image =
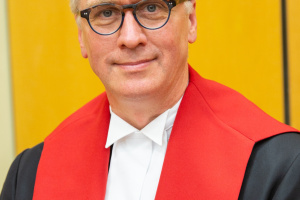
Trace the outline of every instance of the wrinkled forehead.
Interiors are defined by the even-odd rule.
[[[122,5],[129,4],[137,3],[138,2],[142,0],[79,0],[79,4],[78,5],[80,10],[88,8],[105,2],[106,3],[113,3]],[[185,1],[187,0],[164,0],[167,1],[175,1],[176,3],[176,5]]]

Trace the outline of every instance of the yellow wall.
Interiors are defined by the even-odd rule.
[[[291,106],[290,104],[291,110],[291,124],[296,128],[300,129],[300,11],[300,1],[288,0],[287,3],[287,10],[288,16],[287,14],[288,24],[288,30],[289,62],[290,92],[291,101],[290,99]]]
[[[281,28],[281,22],[280,1],[266,0],[230,0],[226,1],[206,0],[197,1],[198,35],[198,39],[196,44],[190,45],[190,63],[205,77],[216,80],[239,91],[269,114],[282,122],[284,118],[283,101],[282,72]]]
[[[86,102],[104,90],[100,82],[92,72],[87,61],[81,58],[74,19],[68,7],[68,0],[46,0],[40,1],[36,0],[26,1],[8,0],[9,7],[12,75],[13,75],[15,120],[17,152],[41,142],[62,120]],[[284,119],[283,101],[281,22],[280,1],[266,0],[230,0],[226,1],[206,0],[197,1],[198,29],[198,41],[190,47],[190,53],[189,62],[205,77],[214,79],[238,90],[268,113],[281,121]],[[293,125],[297,116],[300,116],[296,101],[293,99]],[[294,53],[294,66],[300,61]],[[299,18],[291,26],[298,26]],[[296,47],[291,47],[294,52],[298,51]],[[299,89],[291,89],[298,94]],[[293,66],[293,71],[300,71]],[[290,79],[295,82],[297,78]],[[298,84],[293,84],[295,88]]]
[[[81,58],[79,46],[77,38],[77,31],[75,22],[69,8],[68,1],[54,0],[45,0],[41,1],[37,0],[26,1],[8,0],[10,24],[12,57],[11,58],[14,92],[15,121],[16,129],[16,144],[18,153],[26,148],[31,147],[40,142],[65,118],[85,103],[101,92],[103,88],[98,80],[91,70],[87,61]]]
[[[0,187],[1,189],[9,167],[14,157],[14,146],[12,110],[11,85],[9,60],[8,33],[7,28],[6,5],[6,1],[0,1],[0,46]]]

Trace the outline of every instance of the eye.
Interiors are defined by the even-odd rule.
[[[151,12],[155,12],[156,10],[156,5],[152,4],[151,5],[147,5],[147,11]]]
[[[111,17],[112,15],[112,11],[110,10],[104,10],[102,13],[104,17]]]
[[[115,18],[119,16],[121,12],[116,6],[112,5],[99,5],[95,7],[94,7],[91,12],[90,15],[90,21],[95,20],[105,20]]]

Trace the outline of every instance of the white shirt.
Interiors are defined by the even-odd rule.
[[[135,128],[119,117],[110,109],[111,117],[107,140],[105,147],[107,148],[114,144],[110,163],[105,200],[153,200],[155,197],[167,147],[167,145],[175,119],[181,100],[181,98],[173,107],[160,115],[141,130]]]

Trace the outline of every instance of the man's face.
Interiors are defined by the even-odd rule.
[[[104,36],[95,33],[89,26],[86,20],[81,17],[81,27],[78,28],[79,32],[79,40],[83,57],[88,58],[92,69],[101,80],[104,85],[109,96],[131,98],[140,98],[164,94],[180,85],[187,84],[187,74],[188,69],[187,65],[188,47],[188,42],[193,43],[196,39],[196,18],[194,8],[192,14],[187,14],[185,5],[182,3],[172,9],[170,18],[167,24],[162,28],[155,30],[149,30],[142,27],[136,22],[131,9],[125,10],[125,18],[122,26],[115,34]],[[81,0],[79,7],[80,10],[87,8],[90,5],[92,0]],[[117,3],[122,5],[135,3],[138,1],[132,0],[117,0]],[[196,3],[192,0],[193,5]]]

